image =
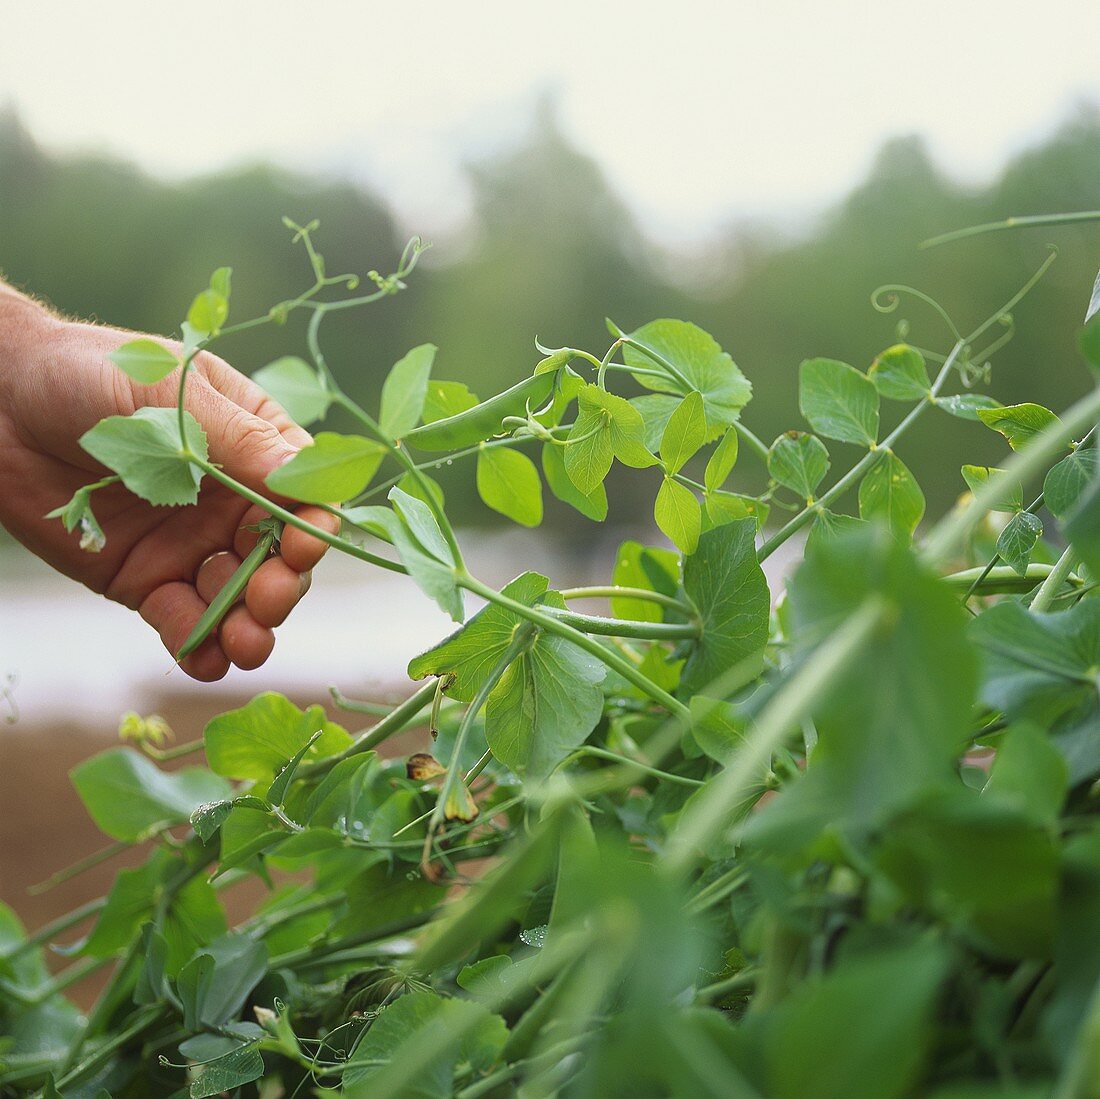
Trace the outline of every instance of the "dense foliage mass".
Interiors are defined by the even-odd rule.
[[[886,348],[865,371],[827,357],[803,362],[798,383],[803,424],[766,445],[741,420],[753,386],[712,337],[687,321],[659,319],[627,333],[611,322],[607,349],[546,348],[530,375],[483,402],[464,383],[433,378],[434,346],[414,347],[391,368],[376,415],[345,395],[324,359],[320,329],[328,314],[400,291],[420,251],[410,244],[397,272],[355,298],[356,278],[328,275],[308,227],[291,226],[311,260],[313,285],[256,319],[230,324],[230,270],[221,267],[192,303],[178,348],[136,339],[113,355],[117,367],[144,384],[178,373],[181,406],[103,420],[81,442],[110,472],[56,512],[92,553],[112,535],[95,520],[95,491],[116,481],[158,506],[192,505],[207,478],[268,507],[253,570],[287,523],[316,530],[209,461],[203,431],[182,406],[194,358],[222,335],[307,312],[307,356],[275,360],[257,378],[304,425],[342,409],[363,434],[325,432],[267,481],[273,497],[328,505],[344,522],[332,546],[370,565],[405,574],[456,621],[456,630],[410,662],[415,692],[355,737],[325,713],[268,693],[206,727],[205,765],[163,770],[162,726],[132,717],[122,746],[82,763],[72,780],[92,819],[119,846],[146,845],[146,863],[120,873],[108,896],[29,935],[0,908],[0,1092],[74,1096],[345,1094],[355,1096],[735,1096],[759,1099],[1100,1095],[1100,824],[1093,787],[1100,775],[1100,605],[1091,595],[1100,567],[1100,484],[1093,441],[1100,390],[1057,415],[1036,404],[1003,405],[983,392],[1015,298],[966,335],[936,306],[951,335],[941,354],[903,342]],[[467,460],[485,505],[527,527],[541,522],[544,488],[592,520],[606,516],[608,471],[626,465],[649,487],[656,524],[678,551],[625,542],[605,587],[561,590],[528,571],[497,591],[470,574],[433,470]],[[983,424],[1006,440],[1005,467],[964,466],[959,506],[912,544],[926,507],[920,486],[898,451],[912,424],[924,416]],[[759,563],[801,531],[806,558],[776,601]],[[224,904],[236,884],[256,877],[267,887],[255,911],[231,928]],[[110,966],[109,982],[85,1017],[64,996],[89,971]],[[389,759],[386,739],[427,720],[431,752]],[[749,496],[727,487],[740,462],[766,469],[767,492]],[[1100,368],[1100,321],[1080,333],[1084,358]],[[49,945],[76,960],[51,977],[42,953]],[[216,628],[225,600],[215,602],[186,649]],[[582,600],[607,600],[612,617],[575,610]],[[894,286],[877,300],[889,310],[907,288]],[[853,492],[858,516],[838,511]]]

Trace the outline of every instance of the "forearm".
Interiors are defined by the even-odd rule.
[[[11,412],[14,399],[13,385],[23,367],[29,361],[31,349],[47,337],[60,323],[57,317],[41,304],[15,289],[0,277],[0,413]]]

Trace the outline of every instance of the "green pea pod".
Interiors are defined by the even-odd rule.
[[[176,662],[180,662],[197,649],[213,632],[244,591],[250,579],[269,556],[276,539],[276,531],[268,529],[261,534],[254,548],[245,558],[226,584],[218,593],[176,654]]]
[[[401,440],[405,445],[431,452],[447,451],[474,445],[502,432],[505,417],[525,415],[528,407],[537,408],[545,402],[553,391],[559,371],[548,371],[530,377],[505,391],[463,412],[419,427],[403,435]]]

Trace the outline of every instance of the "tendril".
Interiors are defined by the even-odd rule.
[[[931,296],[913,287],[903,284],[884,284],[876,289],[871,296],[871,304],[879,313],[888,314],[895,312],[901,304],[901,295],[905,294],[915,298],[932,308],[944,322],[956,342],[963,342],[963,338],[947,311]]]

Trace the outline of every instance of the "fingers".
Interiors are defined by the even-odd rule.
[[[263,627],[273,628],[279,626],[309,588],[311,573],[300,573],[290,568],[284,560],[277,557],[269,560],[260,567],[247,586],[245,597],[245,605],[252,618]]]
[[[328,545],[312,535],[287,525],[283,531],[280,544],[280,556],[292,570],[302,573],[312,570],[327,550]],[[258,534],[245,528],[254,525],[268,515],[261,508],[255,507],[246,512],[235,540],[234,548],[241,557],[248,553],[255,544]],[[317,507],[305,505],[298,508],[295,514],[304,521],[332,534],[339,533],[339,519]]]
[[[156,588],[142,603],[139,609],[142,618],[158,632],[167,650],[175,656],[208,606],[192,585],[177,581],[164,584]],[[212,636],[187,657],[180,665],[187,674],[198,681],[211,682],[222,679],[229,669],[229,662],[217,638]]]
[[[229,611],[218,630],[221,647],[232,662],[242,670],[253,670],[261,666],[271,654],[275,640],[273,631],[257,622],[252,616],[247,607],[238,605]]]

